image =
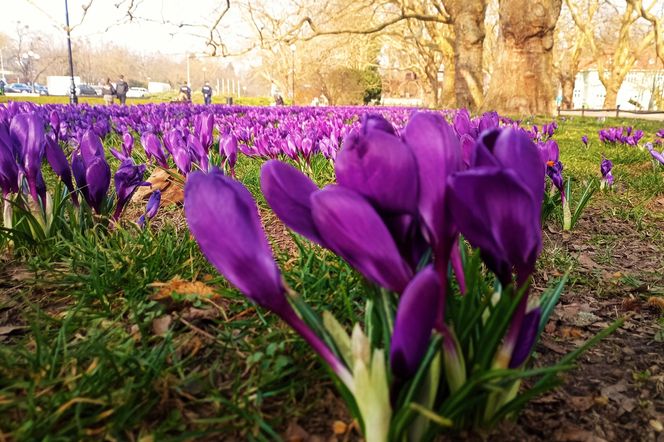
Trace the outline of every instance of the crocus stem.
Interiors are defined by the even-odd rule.
[[[347,368],[343,364],[331,351],[327,346],[309,327],[295,312],[293,309],[288,312],[280,315],[282,319],[302,337],[318,354],[330,367],[344,384],[348,387],[351,392],[354,391],[354,386],[353,377]]]
[[[570,230],[571,228],[571,218],[572,220],[571,212],[569,204],[569,200],[563,195],[562,194],[563,214],[563,230]]]
[[[13,213],[11,202],[9,200],[9,195],[5,195],[3,198],[3,224],[5,228],[10,229],[13,227],[12,219]]]

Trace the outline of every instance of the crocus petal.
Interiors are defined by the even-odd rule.
[[[323,245],[323,241],[316,228],[312,215],[310,198],[313,193],[319,190],[315,183],[304,174],[294,167],[286,163],[276,160],[270,160],[264,164],[261,170],[261,189],[268,203],[277,216],[291,229],[314,242]]]
[[[542,163],[538,148],[529,138],[526,134],[521,131],[512,129],[505,129],[500,134],[496,140],[493,150],[493,154],[501,163],[504,167],[512,169],[517,173],[525,185],[531,192],[536,201],[540,202],[543,201],[545,184],[544,180],[545,170],[545,164]],[[552,154],[557,154],[557,144],[549,146],[552,150]]]
[[[20,146],[20,156],[22,160],[22,166],[27,179],[31,195],[36,202],[39,202],[38,195],[43,192],[39,191],[37,183],[39,179],[43,179],[41,176],[41,164],[44,153],[44,149],[46,141],[43,121],[36,113],[25,113],[14,116],[10,125],[10,134],[13,141],[17,146]]]
[[[393,135],[397,135],[393,125],[380,114],[363,114],[360,119],[361,125],[361,132],[365,135],[369,132],[375,130],[381,131]]]
[[[143,177],[145,173],[146,167],[144,164],[139,165],[135,165],[130,158],[122,163],[116,172],[114,177],[114,181],[116,190],[117,200],[116,208],[113,216],[114,220],[119,218],[125,206],[138,187],[150,184],[143,181]]]
[[[256,205],[249,191],[240,183],[215,170],[207,174],[202,172],[194,172],[190,174],[185,185],[185,215],[190,229],[206,258],[237,288],[256,303],[278,313],[290,310],[279,271],[261,226]]]
[[[526,360],[532,351],[535,341],[537,337],[537,333],[541,316],[541,309],[538,307],[525,314],[523,319],[517,340],[514,346],[511,358],[509,364],[509,368],[516,368],[522,365]]]
[[[74,188],[72,178],[71,168],[63,151],[55,139],[47,136],[45,151],[45,154],[48,162],[54,171],[60,178],[70,192],[73,192]]]
[[[9,193],[18,193],[18,169],[15,158],[13,155],[13,150],[9,136],[8,130],[4,126],[0,125],[0,188],[2,188],[3,196]]]
[[[541,202],[535,202],[532,194],[513,170],[493,168],[477,168],[456,174],[449,179],[451,214],[462,235],[475,247],[480,249],[487,265],[498,277],[504,285],[511,283],[512,268],[516,268],[519,278],[519,283],[523,283],[533,270],[541,247],[541,231],[540,218]]]
[[[380,285],[397,292],[402,292],[412,276],[412,272],[407,264],[401,257],[394,241],[379,215],[367,200],[354,191],[338,186],[329,186],[323,190],[315,193],[311,196],[312,212],[315,225],[326,246],[342,257],[367,278]]]
[[[111,173],[108,163],[102,158],[95,158],[92,162],[86,169],[85,174],[85,180],[87,184],[87,203],[99,214],[101,210],[101,206],[107,194],[110,185]]]
[[[440,250],[452,244],[443,244],[450,242],[453,235],[453,229],[445,214],[445,200],[447,181],[447,176],[461,169],[461,148],[457,138],[449,124],[438,114],[419,112],[412,117],[405,129],[404,139],[415,155],[419,177],[419,187],[418,208],[436,249]]]
[[[432,266],[428,266],[417,274],[413,280],[407,286],[400,299],[396,315],[390,349],[390,361],[393,373],[401,379],[408,379],[416,373],[422,358],[426,352],[435,321],[441,287],[440,281]]]
[[[393,213],[415,213],[417,208],[418,180],[413,178],[417,175],[417,165],[410,149],[399,138],[381,130],[368,130],[366,134],[358,137],[353,137],[351,142],[345,142],[344,146],[338,155],[335,165],[335,171],[338,183],[355,191],[366,197],[382,211]]]
[[[83,135],[80,142],[80,151],[82,155],[84,162],[89,165],[97,158],[105,158],[103,146],[99,137],[96,133],[88,129]]]

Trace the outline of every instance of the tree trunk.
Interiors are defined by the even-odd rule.
[[[602,108],[607,109],[615,109],[617,105],[617,96],[620,85],[614,82],[605,87],[606,91],[605,99]]]
[[[479,106],[483,97],[482,72],[483,45],[485,34],[484,22],[486,7],[486,0],[449,0],[445,2],[445,6],[451,17],[455,35],[454,46],[455,68],[455,86],[456,106],[476,110]]]
[[[486,98],[483,105],[483,110],[495,110],[502,113],[514,115],[537,114],[552,114],[555,107],[554,96],[552,59],[553,33],[561,8],[562,0],[499,0],[500,30],[497,59]]]
[[[455,75],[454,62],[453,58],[448,59],[450,60],[445,61],[445,69],[443,74],[442,93],[441,91],[440,101],[441,105],[446,108],[453,108],[457,107],[456,101],[455,90]]]
[[[573,96],[575,80],[575,75],[566,74],[561,76],[562,98],[562,109],[573,109]]]

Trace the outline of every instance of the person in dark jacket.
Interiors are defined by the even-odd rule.
[[[210,105],[211,103],[213,90],[211,86],[209,85],[209,81],[206,81],[204,85],[201,90],[202,93],[204,97],[204,102],[206,105]]]
[[[182,85],[179,90],[179,101],[183,101],[190,102],[191,100],[191,90],[187,83],[183,81]]]
[[[126,101],[126,95],[129,88],[128,83],[124,80],[124,76],[120,74],[119,80],[116,84],[115,91],[116,89],[116,95],[121,104],[124,105]]]

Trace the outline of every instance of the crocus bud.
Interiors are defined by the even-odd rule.
[[[311,197],[313,219],[317,230],[325,245],[348,262],[361,273],[374,282],[391,290],[401,293],[405,288],[412,275],[411,269],[401,256],[392,236],[379,215],[366,199],[352,190],[337,186],[328,186],[324,190],[314,193]]]
[[[44,124],[43,120],[35,113],[25,113],[14,116],[10,124],[10,134],[14,144],[19,147],[19,155],[28,185],[31,196],[36,203],[39,203],[39,196],[44,204],[45,202],[45,190],[40,187],[38,181],[43,179],[41,176],[41,163],[43,158],[46,139],[45,140]]]
[[[534,269],[542,245],[541,218],[541,201],[535,201],[531,191],[524,185],[520,178],[513,170],[483,167],[471,169],[457,174],[449,179],[450,193],[450,212],[461,233],[474,247],[479,248],[486,264],[497,276],[504,286],[512,282],[512,269],[516,269],[519,285],[525,282]]]
[[[409,283],[401,297],[397,311],[391,343],[390,361],[393,373],[400,378],[405,380],[411,378],[417,371],[422,358],[427,350],[439,306],[439,293],[441,289],[440,281],[432,266],[428,266],[417,274],[413,280]]]
[[[509,368],[516,368],[520,366],[525,362],[532,351],[537,335],[541,314],[541,309],[538,307],[525,314],[523,319],[518,336],[514,344],[509,364]]]
[[[145,164],[135,165],[130,158],[122,163],[116,172],[114,177],[117,199],[116,207],[112,218],[117,220],[120,216],[125,206],[139,186],[145,186],[151,184],[142,180],[146,170]]]
[[[410,149],[397,137],[382,130],[368,130],[365,134],[347,139],[337,157],[335,165],[335,171],[338,183],[342,186],[350,188],[364,196],[382,211],[394,213],[415,213],[417,208],[418,185],[417,174],[417,165]]]
[[[185,187],[185,215],[190,229],[207,259],[234,285],[255,302],[264,307],[277,312],[290,308],[286,299],[284,286],[281,281],[281,276],[261,226],[257,208],[248,190],[242,185],[216,170],[208,174],[193,171],[188,178]]]
[[[277,216],[290,228],[296,232],[317,243],[323,245],[323,241],[316,228],[311,211],[311,195],[319,190],[315,183],[308,177],[296,168],[286,163],[276,160],[270,160],[264,164],[261,170],[261,189],[268,203]]]

